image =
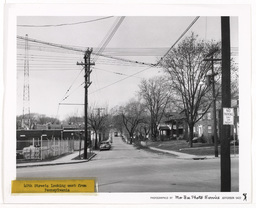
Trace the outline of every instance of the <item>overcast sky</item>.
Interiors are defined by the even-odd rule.
[[[64,119],[68,116],[76,115],[83,116],[83,106],[75,105],[59,105],[59,103],[73,103],[84,104],[84,89],[82,84],[84,79],[84,72],[80,72],[83,66],[77,66],[75,63],[83,61],[83,53],[78,53],[61,49],[55,49],[48,46],[29,42],[29,70],[30,74],[29,78],[30,92],[30,112],[44,114]],[[149,63],[156,63],[175,42],[196,17],[125,17],[103,52],[104,54],[125,59]],[[109,37],[109,33],[117,24],[119,17],[112,17],[101,19],[105,17],[30,17],[17,17],[17,35],[22,36],[28,35],[29,38],[76,48],[82,48],[93,47],[93,52],[97,52],[97,48]],[[142,78],[148,78],[161,75],[163,70],[157,68],[135,64],[99,57],[91,56],[96,65],[92,69],[91,78],[92,84],[89,88],[89,106],[98,107],[109,108],[126,103],[129,99],[133,98],[138,90],[138,85]],[[221,34],[220,27],[220,17],[200,17],[184,37],[191,35],[192,31],[197,34],[203,39],[220,41]],[[24,41],[17,40],[17,114],[21,116],[23,107],[24,61]],[[238,21],[234,16],[231,20],[231,42],[232,50],[236,51],[238,48]],[[67,99],[63,101],[63,97],[69,95]],[[69,24],[83,22],[83,24]],[[62,26],[56,26],[60,24],[67,24]],[[65,94],[71,86],[69,93]],[[24,27],[29,24],[32,27]],[[92,20],[98,21],[86,22]]]

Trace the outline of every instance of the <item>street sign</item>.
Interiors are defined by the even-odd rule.
[[[223,125],[234,125],[234,109],[232,108],[223,108]]]

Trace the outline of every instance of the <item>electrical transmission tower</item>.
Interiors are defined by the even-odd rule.
[[[25,43],[25,47],[24,64],[24,78],[23,95],[23,115],[22,124],[22,128],[29,129],[31,125],[30,120],[30,99],[29,82],[29,62],[28,45],[28,36],[26,33]]]

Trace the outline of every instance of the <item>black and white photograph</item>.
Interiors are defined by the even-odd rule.
[[[219,172],[220,168],[220,112],[223,90],[221,82],[221,61],[221,34],[229,31],[221,31],[221,24],[228,23],[224,29],[230,28],[230,90],[228,103],[231,103],[232,113],[232,126],[226,150],[230,156],[229,172],[232,177],[229,191],[239,191],[239,163],[239,125],[238,42],[238,17],[125,17],[108,16],[104,17],[17,17],[17,176],[25,178],[42,177],[98,177],[98,192],[220,192]],[[79,163],[83,160],[89,160],[85,163]],[[48,163],[52,168],[46,168]]]
[[[13,139],[10,152],[5,154],[11,157],[11,163],[5,162],[7,169],[11,170],[12,180],[66,180],[95,178],[95,195],[86,195],[80,203],[95,203],[97,199],[106,204],[119,202],[130,203],[133,197],[140,203],[251,203],[251,179],[250,152],[245,149],[250,146],[251,117],[248,97],[250,81],[249,76],[250,66],[246,65],[244,59],[248,44],[241,37],[248,37],[240,31],[246,19],[236,6],[235,12],[219,13],[196,12],[181,13],[177,11],[171,16],[164,12],[157,15],[155,13],[117,12],[102,12],[103,5],[98,12],[83,13],[76,5],[77,13],[60,11],[53,14],[52,9],[45,14],[39,9],[26,14],[26,8],[12,15],[12,7],[9,8],[10,21],[15,24],[9,33],[13,50],[12,57],[8,56],[9,64],[13,60],[12,74],[7,72],[7,89],[11,89],[7,95],[9,113],[12,132],[4,133]],[[15,198],[29,204],[29,198],[43,202],[46,198],[42,195],[19,196]],[[72,198],[66,194],[63,203],[74,203],[76,197],[73,192]],[[8,202],[14,195],[6,197]],[[120,194],[121,198],[113,198]],[[9,129],[7,123],[4,129]]]

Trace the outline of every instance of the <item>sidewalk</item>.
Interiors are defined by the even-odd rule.
[[[197,160],[212,159],[216,159],[220,158],[220,154],[219,157],[215,157],[214,155],[207,155],[203,156],[195,155],[184,153],[179,152],[175,151],[159,149],[160,148],[150,147],[148,146],[149,149],[156,151],[163,152],[163,153],[167,153],[177,156],[178,159],[190,159]],[[237,155],[231,154],[231,157],[239,157],[239,155]]]
[[[55,160],[50,161],[46,161],[42,162],[41,161],[37,162],[31,162],[16,164],[16,167],[19,168],[30,167],[45,166],[56,165],[71,164],[87,162],[91,160],[96,154],[94,152],[90,158],[83,160],[72,160],[76,157],[79,156],[79,151],[76,151],[71,154],[64,156]],[[81,151],[81,154],[83,154],[83,151]]]
[[[200,156],[188,154],[175,151],[168,150],[158,149],[160,148],[150,147],[148,145],[148,148],[152,150],[161,152],[166,153],[167,153],[177,156],[177,158],[182,159],[189,159],[198,160],[202,160],[207,158],[207,156]]]

